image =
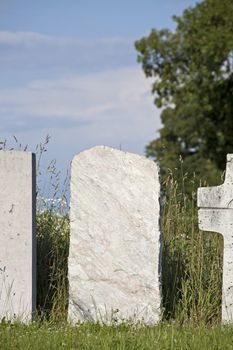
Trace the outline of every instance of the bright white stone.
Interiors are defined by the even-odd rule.
[[[198,207],[200,207],[198,214],[199,222],[199,228],[202,230],[222,233],[224,240],[223,274],[222,303],[222,318],[223,322],[233,322],[233,154],[228,154],[227,159],[225,181],[222,185],[214,187],[204,188],[198,188]]]
[[[0,320],[4,318],[12,320],[16,318],[25,321],[29,321],[35,309],[36,291],[35,292],[36,273],[35,246],[36,242],[35,237],[35,156],[31,153],[0,150],[0,155]]]
[[[160,207],[159,203],[160,189],[158,166],[153,162],[143,157],[102,146],[99,146],[83,152],[74,158],[72,163],[71,180],[71,236],[69,260],[69,318],[70,322],[89,320],[94,322],[98,320],[107,323],[112,322],[116,317],[118,321],[124,320],[141,321],[147,324],[154,324],[159,320],[161,300],[160,289],[160,262],[161,240],[159,221],[160,215]]]

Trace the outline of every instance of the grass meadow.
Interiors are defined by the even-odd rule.
[[[60,201],[58,206],[45,203],[41,205],[37,213],[37,314],[34,321],[28,325],[24,325],[19,322],[11,323],[1,321],[0,326],[0,349],[140,349],[212,349],[233,349],[233,327],[221,324],[221,296],[223,253],[223,238],[218,234],[199,231],[197,223],[196,192],[197,185],[193,176],[193,192],[191,197],[185,195],[185,175],[181,190],[172,173],[163,184],[162,211],[161,225],[163,232],[163,260],[162,269],[163,301],[161,322],[157,325],[152,327],[127,323],[119,325],[114,324],[110,326],[88,323],[71,326],[66,322],[68,302],[67,264],[69,249],[69,223],[68,208],[64,208],[65,201]],[[68,180],[60,184],[58,174],[55,168],[55,163],[51,162],[48,168],[50,185],[53,190],[53,199],[65,197]],[[38,163],[46,145],[42,144],[39,149]],[[38,187],[37,193],[43,196]],[[38,170],[38,179],[41,174]]]

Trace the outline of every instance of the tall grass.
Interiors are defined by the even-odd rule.
[[[69,214],[68,216],[69,207],[67,197],[69,189],[69,170],[67,173],[65,180],[61,183],[60,174],[56,167],[56,161],[52,160],[45,169],[43,174],[41,164],[43,156],[47,149],[50,138],[48,134],[44,141],[36,147],[37,155],[37,214],[36,218],[37,232],[37,310],[39,315],[51,320],[66,320],[68,304],[68,280],[67,276],[68,268],[69,240]]]
[[[163,265],[162,269],[164,319],[172,319],[176,320],[180,323],[203,324],[212,324],[220,321],[221,315],[221,298],[223,251],[223,237],[215,233],[211,233],[203,232],[198,229],[196,199],[196,189],[195,178],[193,178],[193,192],[191,198],[185,194],[185,175],[182,189],[180,189],[172,173],[167,179],[164,185],[166,196],[162,218],[162,225],[164,246],[163,249]]]
[[[193,182],[194,189],[192,198],[185,195],[185,183],[181,190],[172,173],[164,183],[165,194],[163,201],[162,223],[163,239],[162,276],[163,308],[163,320],[175,320],[181,324],[190,324],[197,325],[219,323],[221,316],[221,297],[223,241],[221,236],[215,233],[204,233],[199,231],[197,221],[196,192],[195,178]],[[69,242],[69,221],[68,216],[58,217],[55,212],[48,210],[43,213],[38,213],[37,218],[38,252],[38,307],[52,317],[65,317],[66,313],[68,292],[67,273],[67,261]]]
[[[163,184],[162,211],[161,223],[163,234],[162,274],[163,314],[163,320],[173,320],[181,324],[199,325],[219,323],[221,316],[221,300],[223,245],[223,240],[221,236],[215,233],[199,232],[197,221],[196,190],[199,184],[195,184],[195,176],[191,180],[193,184],[193,192],[191,197],[186,195],[185,187],[188,180],[187,175],[183,173],[183,182],[179,186],[172,172]],[[56,169],[56,162],[52,161],[47,168],[47,191],[50,195],[51,202],[41,201],[44,197],[40,178],[44,176],[41,172],[41,161],[43,154],[47,149],[49,137],[46,137],[45,141],[37,147],[37,167],[38,185],[37,192],[39,200],[37,215],[37,308],[39,314],[53,320],[65,320],[67,315],[68,297],[67,264],[69,249],[69,224],[68,207],[66,196],[68,188],[69,175],[62,184],[59,179],[59,173]],[[0,149],[6,149],[6,142],[1,142]],[[18,143],[21,149],[26,150],[27,148]]]
[[[48,209],[43,212],[38,212],[37,215],[37,309],[39,314],[53,320],[65,320],[66,318],[68,298],[68,284],[67,275],[68,263],[67,263],[69,248],[69,219],[68,215],[61,217],[51,209]]]

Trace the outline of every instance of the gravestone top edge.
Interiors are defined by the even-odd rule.
[[[145,157],[146,156],[141,155],[131,152],[121,150],[111,147],[103,145],[99,145],[95,146],[80,152],[74,156],[72,160],[72,164],[74,163],[87,154],[91,152],[97,152],[100,150],[112,151],[113,152],[116,154],[117,153],[120,155],[124,154],[127,155],[134,157],[139,160],[140,159],[155,167],[158,172],[159,170],[159,165],[154,161],[150,159]]]
[[[10,153],[14,154],[13,153],[30,154],[35,154],[35,152],[25,151],[21,151],[12,149],[12,150],[5,149],[1,149],[0,152],[5,153],[12,154]]]
[[[20,155],[24,155],[26,157],[32,157],[30,156],[34,157],[36,156],[35,152],[26,151],[14,150],[9,150],[1,149],[0,152],[0,154],[4,154],[8,156],[11,155],[16,155],[16,154]]]

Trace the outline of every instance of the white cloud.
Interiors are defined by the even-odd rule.
[[[16,45],[29,44],[41,43],[42,42],[46,43],[51,42],[51,37],[31,32],[16,32],[4,31],[0,31],[0,45],[7,45],[12,46]]]
[[[37,33],[29,32],[14,32],[0,31],[0,62],[1,80],[7,74],[8,79],[13,73],[13,79],[19,78],[23,81],[29,72],[39,74],[49,78],[54,71],[57,75],[58,71],[63,74],[75,70],[79,72],[96,72],[101,70],[117,68],[123,65],[128,65],[135,64],[137,55],[134,46],[134,39],[127,38],[94,38],[64,37],[48,36]]]
[[[55,135],[59,134],[59,141],[63,140],[67,144],[73,147],[78,140],[80,149],[97,144],[103,144],[114,146],[121,144],[128,150],[143,153],[142,147],[149,141],[155,137],[155,130],[160,127],[159,113],[153,104],[153,98],[150,93],[150,82],[144,76],[139,66],[126,67],[95,74],[78,75],[52,80],[38,80],[19,88],[0,89],[0,114],[1,118],[0,129],[1,134],[9,132],[13,133],[26,132],[31,133],[35,131],[45,130],[50,133]]]
[[[110,38],[89,38],[67,37],[43,35],[39,33],[33,32],[28,32],[14,31],[16,32],[8,31],[0,31],[0,45],[18,46],[19,45],[43,45],[45,44],[61,46],[73,46],[77,45],[90,46],[94,45],[95,47],[99,44],[103,44],[109,46],[114,46],[120,44],[129,44],[132,40],[132,39],[116,37]]]

